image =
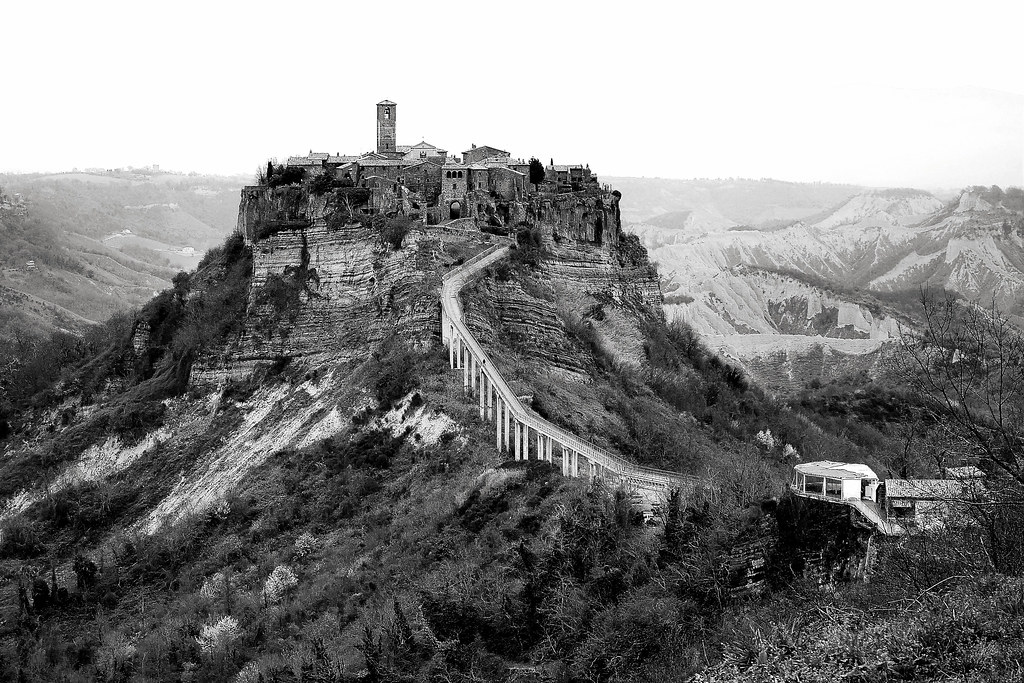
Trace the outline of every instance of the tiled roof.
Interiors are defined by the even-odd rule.
[[[984,472],[979,468],[972,465],[967,466],[953,467],[949,467],[945,469],[945,474],[948,479],[977,479],[984,478]]]
[[[396,147],[396,151],[401,152],[406,152],[411,151],[412,147],[407,145],[397,145]]]
[[[344,155],[339,156],[330,156],[327,160],[328,163],[348,163],[356,161],[360,158],[356,156]]]
[[[967,498],[972,492],[980,490],[980,483],[949,479],[886,479],[885,484],[886,497],[891,498],[901,498],[942,500]]]
[[[321,165],[322,160],[318,159],[312,159],[305,156],[299,157],[289,157],[286,165],[291,166],[316,165]]]
[[[329,158],[329,153],[310,153],[308,158],[315,160],[325,160]]]
[[[411,168],[427,165],[433,166],[438,168],[442,165],[432,160],[428,159],[421,160],[410,164],[406,168],[413,169]]]
[[[513,174],[521,176],[527,175],[510,167],[504,166],[489,166],[488,169],[491,170],[499,170],[507,172]]]
[[[357,161],[362,166],[370,168],[375,167],[402,167],[410,165],[410,161],[402,159],[361,159]]]
[[[376,104],[381,105],[386,105],[395,106],[396,103],[389,100],[383,100],[380,102]]]
[[[469,154],[476,151],[485,149],[500,153],[492,156],[510,156],[510,153],[500,149],[487,145],[483,145],[478,147],[472,148],[463,152],[463,154]]]

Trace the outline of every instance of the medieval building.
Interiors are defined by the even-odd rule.
[[[460,218],[495,218],[488,210],[495,200],[521,200],[529,191],[529,162],[522,159],[513,159],[509,152],[487,145],[473,145],[459,157],[449,156],[448,151],[425,141],[412,145],[397,145],[397,104],[387,99],[376,104],[377,143],[375,151],[353,156],[311,152],[307,155],[288,157],[287,166],[304,170],[308,178],[327,173],[342,184],[368,188],[371,192],[370,211],[384,213],[417,213],[429,222],[437,223]],[[544,184],[535,189],[554,193],[578,191],[597,185],[597,178],[584,166],[556,166],[552,163],[545,170]]]

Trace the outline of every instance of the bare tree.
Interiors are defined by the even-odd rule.
[[[1024,569],[1024,556],[1020,555],[1024,540],[1024,333],[993,305],[986,308],[948,295],[939,298],[922,294],[925,329],[922,335],[903,335],[902,351],[895,359],[898,376],[921,396],[932,425],[941,432],[951,459],[976,463],[987,473],[985,489],[956,502],[962,504],[986,537],[986,548],[992,565],[999,571],[1019,572]]]

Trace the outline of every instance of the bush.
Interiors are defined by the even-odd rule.
[[[413,219],[406,216],[401,216],[393,218],[386,219],[381,228],[381,240],[385,245],[389,245],[392,249],[397,250],[401,249],[404,240],[406,236],[410,231],[413,225]]]
[[[391,407],[400,399],[419,386],[418,355],[398,342],[392,341],[384,343],[386,347],[391,345],[391,350],[385,353],[378,358],[376,371],[377,377],[373,384],[374,392],[379,408],[385,410]]]
[[[340,186],[340,184],[330,172],[325,171],[314,176],[309,185],[310,191],[313,195],[323,195]]]
[[[301,182],[305,179],[307,174],[304,168],[279,165],[276,169],[274,175],[268,179],[268,184],[272,187],[277,187],[287,185],[293,185]]]

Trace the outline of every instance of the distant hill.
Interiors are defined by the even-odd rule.
[[[779,208],[778,214],[810,212],[787,225],[757,224],[752,218],[759,207],[750,196],[765,197],[772,180],[754,192],[738,192],[739,206],[720,204],[722,186],[706,188],[706,205],[659,215],[627,228],[639,236],[660,268],[667,315],[687,321],[713,345],[745,364],[755,377],[778,386],[772,378],[786,374],[798,384],[802,377],[776,371],[767,349],[790,348],[793,358],[803,355],[812,336],[815,355],[823,346],[846,356],[874,352],[909,319],[922,287],[950,291],[978,303],[995,304],[1019,321],[1024,317],[1024,191],[972,186],[947,203],[924,191],[904,188],[860,191],[823,210],[809,212],[811,204],[798,187],[790,188],[788,196],[800,205]],[[695,221],[694,216],[714,213],[746,225],[713,227],[713,221]],[[693,187],[683,184],[681,203],[698,200]],[[738,187],[759,187],[755,181],[739,181]],[[670,202],[662,201],[648,211],[663,209]],[[864,340],[854,345],[839,338]],[[655,181],[655,187],[664,189],[663,181]],[[833,358],[824,367],[837,366]]]
[[[169,174],[130,175],[71,173],[52,175],[1,175],[0,183],[0,337],[8,337],[15,332],[43,332],[58,328],[76,332],[119,309],[137,306],[168,285],[178,271],[193,269],[207,249],[221,242],[234,226],[240,188],[248,178]]]
[[[798,183],[767,179],[682,179],[602,177],[602,180],[623,193],[621,208],[623,221],[627,223],[649,223],[666,227],[664,222],[673,220],[672,214],[685,219],[685,213],[694,212],[708,216],[716,216],[735,225],[767,227],[806,218],[838,204],[866,189],[860,186],[822,183]]]

